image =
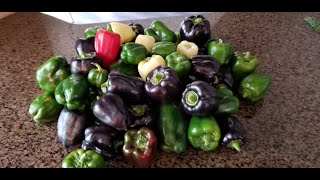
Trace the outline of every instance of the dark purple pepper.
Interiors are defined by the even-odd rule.
[[[196,80],[205,81],[209,83],[210,84],[217,85],[219,82],[219,78],[218,80],[217,73],[218,73],[220,68],[220,64],[210,56],[208,55],[195,55],[197,56],[192,56],[190,60],[192,65],[191,70],[190,77],[188,77],[193,79],[190,79],[194,81]]]
[[[87,56],[87,54],[91,54],[91,53],[95,52],[94,43],[95,39],[94,35],[93,37],[84,38],[80,38],[76,40],[75,47],[76,51],[79,56],[83,58]]]
[[[81,58],[75,57],[77,58],[72,58],[71,62],[70,63],[70,70],[72,74],[80,74],[87,75],[91,69],[97,68],[95,66],[91,64],[93,62],[98,64],[101,65],[101,61],[96,54],[97,53],[93,53],[90,57],[87,57],[83,59]]]

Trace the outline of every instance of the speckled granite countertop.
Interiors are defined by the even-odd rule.
[[[259,71],[269,74],[273,80],[273,84],[264,100],[256,104],[242,103],[238,115],[248,132],[248,142],[242,149],[241,153],[236,153],[225,148],[220,148],[216,151],[208,153],[194,150],[190,147],[183,155],[167,154],[159,151],[154,167],[320,167],[320,90],[320,35],[303,23],[304,16],[320,17],[320,13],[209,13],[205,15],[212,24],[212,31],[233,45],[237,51],[250,51],[260,58]],[[0,167],[60,167],[62,159],[68,152],[56,138],[56,123],[46,126],[35,126],[27,112],[30,102],[42,92],[35,81],[35,70],[47,57],[60,54],[70,58],[75,55],[74,45],[76,38],[83,36],[83,30],[91,25],[72,25],[39,13],[18,13],[0,20],[0,60],[1,64],[0,73]],[[177,30],[183,17],[172,17],[160,19],[173,29]],[[123,157],[119,157],[110,162],[112,167],[129,167]],[[134,22],[138,22],[147,27],[153,20],[138,20]]]

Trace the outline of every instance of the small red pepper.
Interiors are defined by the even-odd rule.
[[[115,61],[116,61],[120,48],[120,35],[116,33],[111,32],[103,29],[99,29],[96,34],[95,39],[95,50],[98,56],[101,60],[104,68],[108,67],[111,64]]]
[[[125,156],[129,163],[141,168],[145,168],[149,167],[152,163],[156,152],[157,144],[157,139],[153,131],[145,127],[142,128],[138,130],[132,129],[128,130],[124,136],[123,154]]]

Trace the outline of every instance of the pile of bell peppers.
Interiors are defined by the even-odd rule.
[[[211,152],[222,146],[238,151],[246,142],[246,130],[236,115],[240,109],[240,100],[255,102],[259,101],[265,97],[271,84],[271,77],[261,72],[256,72],[259,62],[258,58],[249,52],[236,52],[232,45],[215,36],[212,32],[209,21],[202,14],[185,18],[180,25],[180,29],[177,33],[160,20],[154,20],[149,27],[144,28],[140,23],[125,24],[118,22],[107,23],[105,27],[97,26],[87,28],[84,32],[84,38],[77,39],[75,43],[75,56],[69,61],[63,56],[52,56],[36,69],[36,80],[43,93],[34,99],[30,105],[29,112],[37,126],[57,122],[57,139],[66,147],[78,147],[65,157],[62,163],[62,168],[103,168],[108,166],[108,160],[122,154],[129,163],[137,167],[144,168],[152,166],[159,150],[169,153],[183,154],[188,147]]]

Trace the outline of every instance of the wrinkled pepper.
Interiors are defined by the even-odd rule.
[[[157,140],[156,136],[153,131],[147,128],[143,127],[138,130],[134,130],[134,129],[129,130],[125,133],[124,138],[123,153],[128,162],[140,168],[146,168],[151,166],[153,162],[154,158],[156,154],[157,144]]]
[[[95,54],[97,53],[94,53],[90,54],[86,54],[88,55],[84,58],[72,58],[70,64],[70,70],[72,74],[77,74],[88,75],[88,74],[90,70],[95,68],[95,66],[91,63],[96,63],[100,65],[101,65],[101,61],[97,55]]]
[[[46,90],[44,91],[54,92],[58,84],[65,79],[70,75],[70,72],[68,68],[68,64],[64,56],[54,56],[52,57],[51,57],[45,62],[41,65],[40,65],[36,71],[36,79],[41,89]]]
[[[262,73],[255,72],[245,77],[240,83],[238,91],[239,95],[245,99],[251,102],[256,102],[262,99],[266,94],[272,82],[272,81],[271,77],[263,73]]]
[[[210,37],[211,33],[210,24],[208,20],[203,16],[202,15],[199,15],[195,16],[190,16],[184,19],[182,23],[181,24],[180,30],[181,40],[186,40],[190,42],[194,42],[200,48],[205,44]]]
[[[88,114],[69,110],[70,109],[64,108],[61,112],[58,120],[57,127],[57,133],[59,141],[66,147],[68,147],[80,144],[84,138],[84,133],[85,129],[93,123],[93,120],[91,123],[89,115],[88,117]]]
[[[106,158],[113,158],[117,154],[119,147],[123,142],[122,138],[123,136],[124,135],[112,127],[102,124],[98,125],[97,127],[97,125],[91,126],[85,129],[84,134],[85,137],[82,143],[81,148],[85,150],[93,150],[100,154],[101,154]]]
[[[192,116],[189,126],[188,131],[188,139],[191,145],[195,148],[199,148],[204,151],[212,151],[216,150],[219,145],[219,142],[221,137],[221,133],[220,128],[217,122],[213,116]]]
[[[136,43],[129,42],[124,45],[123,44],[122,50],[120,56],[123,62],[127,64],[137,65],[139,62],[145,59],[148,53],[148,52],[144,45]]]
[[[152,70],[158,66],[162,65],[166,65],[166,63],[164,59],[159,55],[151,55],[153,56],[149,57],[146,58],[138,64],[138,71],[141,78],[145,81],[147,76]]]
[[[126,131],[128,128],[128,120],[129,122],[128,113],[125,104],[121,97],[117,95],[110,92],[106,92],[97,100],[93,106],[93,113],[95,116],[97,118],[103,123],[112,127],[120,131]]]
[[[183,54],[187,55],[188,58],[190,58],[195,55],[198,55],[199,48],[198,47],[195,43],[186,41],[187,40],[185,40],[181,41],[177,46],[177,50],[176,51]]]
[[[235,96],[234,96],[232,91],[228,89],[228,87],[227,86],[223,84],[219,84],[217,87],[217,94],[219,101],[219,105],[217,110],[215,113],[215,115],[220,116],[228,116],[236,114],[239,110],[239,106],[240,104],[239,99]]]
[[[179,106],[175,104],[165,103],[161,103],[159,108],[159,112],[157,124],[157,128],[159,133],[159,144],[161,149],[166,152],[170,153],[172,152],[177,153],[181,153],[185,151],[187,147],[187,136],[188,122],[183,111]]]
[[[146,96],[144,90],[144,88],[145,82],[141,79],[137,77],[134,77],[123,74],[117,71],[111,71],[108,76],[108,79],[106,83],[102,85],[102,92],[106,92],[103,88],[104,87],[105,87],[107,91],[118,95],[127,103],[131,104],[134,103],[141,103],[145,101]]]
[[[55,91],[55,98],[59,104],[65,105],[68,109],[72,110],[76,110],[77,109],[83,111],[86,107],[88,103],[88,99],[87,98],[89,94],[89,84],[86,77],[82,75],[72,74],[67,78],[61,82],[60,82]]]
[[[179,77],[175,71],[167,66],[162,65],[164,66],[159,66],[152,70],[148,75],[146,79],[145,87],[145,91],[148,96],[149,97],[154,100],[159,102],[166,101],[173,101],[177,96],[180,91],[181,82],[179,78]]]
[[[97,67],[97,69],[91,69],[88,74],[88,82],[92,85],[98,88],[100,88],[102,84],[106,82],[108,78],[108,74],[107,70],[103,69],[99,64],[95,63],[90,63],[93,65]]]
[[[221,40],[220,38],[218,42],[213,41],[209,42],[208,47],[208,55],[212,56],[215,59],[221,64],[219,65],[228,65],[231,60],[233,56],[234,52],[233,47],[232,48],[231,44],[225,43]]]
[[[106,25],[110,27],[106,28],[110,31],[111,31],[120,35],[120,43],[123,44],[132,41],[135,37],[135,33],[131,26],[118,22],[111,22]]]
[[[185,55],[178,52],[174,52],[167,56],[165,60],[168,67],[172,68],[178,75],[181,80],[182,80],[186,79],[189,74],[189,73],[191,69],[191,64],[189,60],[188,56]]]
[[[37,124],[41,125],[49,123],[57,120],[61,111],[63,107],[62,105],[61,105],[55,100],[54,93],[46,91],[37,97],[32,101],[28,110],[29,114],[33,117],[33,119]]]
[[[62,168],[104,168],[106,167],[104,157],[100,154],[92,150],[87,150],[87,151],[82,149],[78,149],[69,153],[64,159],[62,163]]]
[[[174,32],[167,27],[164,23],[158,20],[154,20],[151,24],[151,26],[150,27],[145,29],[145,34],[148,35],[152,36],[155,38],[156,42],[164,41],[171,42],[176,42],[176,37],[175,32]]]
[[[232,73],[235,79],[239,80],[243,78],[256,70],[256,69],[259,64],[259,63],[258,59],[254,56],[249,53],[251,52],[240,53],[236,52],[234,56],[233,62],[231,67]]]
[[[182,104],[183,107],[186,113],[190,115],[201,115],[199,116],[209,115],[214,112],[218,109],[219,101],[216,90],[215,88],[206,82],[202,81],[194,81],[186,86],[185,90],[183,92],[181,100]]]
[[[193,56],[190,60],[192,65],[190,75],[194,77],[197,80],[205,81],[209,83],[210,84],[217,85],[219,82],[219,80],[217,76],[220,68],[220,66],[218,62],[214,60],[211,56],[207,55],[195,55],[197,56]]]
[[[108,69],[110,70],[108,71],[118,71],[129,76],[139,76],[138,69],[136,65],[132,65],[124,63],[121,59],[120,59],[116,61],[110,65]]]
[[[170,42],[158,42],[154,44],[152,48],[151,53],[153,55],[159,55],[161,56],[165,59],[167,55],[168,55],[176,51],[176,45],[174,43]]]
[[[223,119],[217,119],[217,121],[221,130],[222,138],[221,143],[222,145],[232,149],[234,149],[239,152],[240,152],[240,147],[246,143],[246,132],[243,126],[240,122],[235,116],[231,116]]]
[[[110,32],[106,30],[102,29],[99,29],[96,34],[95,39],[95,49],[98,56],[101,59],[103,67],[106,68],[115,61],[117,60],[118,53],[120,49],[120,35],[116,33]]]

